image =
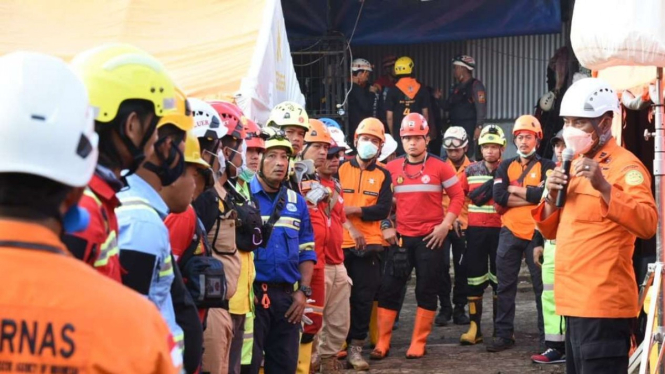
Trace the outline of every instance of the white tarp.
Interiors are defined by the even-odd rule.
[[[661,0],[576,0],[572,21],[571,42],[575,54],[582,65],[593,70],[601,70],[609,67],[625,65],[654,66],[665,66],[665,2]]]
[[[159,59],[186,94],[203,99],[231,99],[240,91],[242,108],[250,118],[259,119],[260,124],[268,116],[269,108],[280,101],[289,100],[305,103],[292,65],[280,0],[78,0],[1,0],[0,5],[0,55],[17,50],[30,50],[52,54],[68,61],[79,52],[104,43],[121,42],[133,44],[146,50]]]
[[[246,116],[261,124],[266,124],[271,108],[283,101],[294,101],[305,107],[305,99],[300,90],[299,84],[294,70],[280,0],[268,0],[263,11],[262,19],[262,28],[259,33],[251,65],[247,74],[241,81],[240,89],[236,97],[236,102],[242,109]]]

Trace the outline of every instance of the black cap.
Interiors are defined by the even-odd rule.
[[[563,136],[563,129],[560,129],[552,139],[551,137],[550,143],[553,147],[558,141],[564,141]]]

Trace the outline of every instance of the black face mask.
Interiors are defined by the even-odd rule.
[[[160,179],[162,186],[166,187],[175,182],[183,173],[185,169],[185,162],[183,153],[179,149],[177,145],[181,142],[179,141],[172,142],[168,157],[165,158],[160,152],[156,152],[157,156],[161,162],[161,166],[158,166],[150,162],[145,163],[144,167],[157,175]],[[166,137],[159,140],[155,145],[155,150],[168,139]],[[176,158],[178,160],[175,166],[172,168],[169,166],[175,162]]]

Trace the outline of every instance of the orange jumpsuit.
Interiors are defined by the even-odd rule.
[[[651,177],[645,167],[633,154],[617,145],[612,137],[593,159],[598,162],[604,177],[612,186],[610,203],[606,204],[598,191],[594,189],[588,179],[571,177],[565,206],[547,217],[543,216],[544,202],[531,212],[544,238],[552,240],[556,239],[557,249],[555,264],[554,294],[557,314],[565,316],[607,318],[632,318],[638,314],[638,295],[632,261],[635,238],[649,239],[656,233],[658,214],[651,191]]]
[[[0,271],[5,283],[0,296],[0,371],[10,373],[26,372],[63,373],[178,373],[183,359],[162,316],[152,303],[134,291],[106,277],[71,255],[54,232],[40,225],[0,219]]]

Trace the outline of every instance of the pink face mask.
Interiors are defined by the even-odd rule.
[[[593,144],[592,134],[586,132],[577,128],[570,126],[564,128],[563,132],[563,136],[566,147],[571,149],[577,154],[586,154],[591,148]]]

